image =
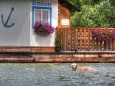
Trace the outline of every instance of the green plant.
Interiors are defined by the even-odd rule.
[[[58,37],[56,37],[56,47],[61,47],[61,45],[60,42],[61,44],[61,39]]]
[[[97,2],[95,2],[96,0],[79,0],[81,4],[80,6],[81,10],[82,11],[74,13],[71,17],[71,26],[74,27],[115,27],[115,7],[112,6],[110,2],[110,0],[98,0],[98,4]],[[83,2],[88,1],[87,3],[85,3]],[[94,1],[94,2],[91,2],[89,1]]]
[[[56,52],[60,52],[61,48],[61,38],[57,35],[56,34],[55,44]]]

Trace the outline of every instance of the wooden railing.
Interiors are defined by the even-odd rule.
[[[62,51],[115,51],[115,40],[112,41],[107,43],[108,42],[102,42],[98,40],[96,40],[96,39],[92,37],[92,32],[91,34],[92,29],[86,28],[82,28],[70,29],[66,29],[60,28],[62,29],[57,29],[57,33],[61,40],[61,47]],[[114,28],[108,28],[111,30],[115,30]]]

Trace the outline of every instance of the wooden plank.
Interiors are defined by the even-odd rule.
[[[72,51],[76,50],[74,48],[74,39],[75,41],[74,36],[75,33],[73,29],[71,29],[71,46],[72,44],[71,49]]]
[[[108,44],[110,45],[110,49],[108,50],[112,50],[112,41]]]
[[[107,42],[107,50],[109,50],[109,42]]]
[[[74,34],[70,31],[72,30],[69,30],[69,50],[72,50],[72,43],[71,34]]]
[[[66,51],[66,32],[67,34],[66,30],[67,31],[65,27],[64,30],[64,40],[63,38],[64,42],[64,51]]]
[[[79,34],[80,42],[80,50],[82,50],[82,29],[78,29],[80,30],[80,36]]]
[[[87,34],[87,50],[90,50],[91,43],[90,34],[90,29],[88,29]]]
[[[101,52],[103,46],[101,45],[103,44],[101,40],[100,42],[100,46],[99,47]]]
[[[85,31],[83,31],[84,35],[84,50],[86,50],[86,29],[82,29]]]
[[[75,32],[74,37],[74,41],[75,39],[74,44],[74,50],[77,51],[78,49],[78,29],[74,29],[74,34]]]
[[[112,43],[112,49],[114,52],[115,48],[115,40],[113,40]]]
[[[78,50],[80,50],[80,29],[76,30],[79,32],[77,32],[78,34]]]
[[[62,46],[62,51],[64,51],[64,33],[65,35],[64,29],[60,29],[62,32],[61,36]]]
[[[90,34],[91,29],[88,29],[88,33],[87,31],[88,37],[88,50],[92,49],[91,48],[91,43],[92,45],[91,40],[91,32]]]
[[[69,30],[65,29],[65,33],[66,31],[65,36],[65,48],[67,52],[69,49],[68,44],[69,46],[68,41],[69,41],[68,37],[69,33],[68,35]]]
[[[91,35],[91,50],[95,50],[95,38],[92,37],[92,33]],[[90,31],[92,31],[91,29]]]
[[[68,30],[68,42],[67,40],[68,44],[67,47],[68,45],[68,50],[71,50],[71,30]]]

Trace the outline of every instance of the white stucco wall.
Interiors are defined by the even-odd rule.
[[[29,46],[30,44],[30,4],[28,3],[31,3],[27,0],[0,0],[0,46]],[[11,11],[11,8],[14,7],[14,11],[13,11],[9,20],[8,25],[12,25],[10,24],[14,23],[16,24],[12,27],[8,28],[4,27],[2,23],[1,16],[3,13],[3,19],[5,23]]]
[[[39,47],[40,45],[40,47],[47,46],[45,47],[51,46],[51,47],[55,45],[54,42],[55,44],[55,33],[51,34],[47,36],[37,35],[33,33],[32,24],[32,2],[33,0],[0,0],[0,46],[35,46]],[[46,1],[51,1],[52,3],[52,24],[55,28],[57,26],[58,18],[58,0],[48,0]],[[14,11],[13,11],[8,23],[8,25],[12,25],[10,24],[15,23],[15,25],[9,28],[5,27],[4,26],[2,23],[1,17],[2,13],[4,18],[3,19],[5,23],[8,18],[9,13],[10,14],[12,6],[13,8],[14,6]],[[47,0],[43,0],[45,1]],[[36,1],[38,0],[35,0]]]
[[[47,46],[54,47],[55,45],[55,32],[52,34],[46,36],[40,35],[33,33],[33,29],[30,29],[30,45],[33,46],[43,46],[41,47]],[[34,0],[37,1],[50,2],[52,2],[52,24],[55,28],[57,26],[58,20],[58,0]],[[31,10],[31,16],[32,14],[32,8]],[[31,22],[31,26],[32,28],[32,24]]]

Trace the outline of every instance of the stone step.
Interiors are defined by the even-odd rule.
[[[104,63],[102,62],[109,63],[114,63],[115,61],[115,53],[61,53],[63,52],[57,53],[40,53],[42,52],[36,53],[35,52],[33,53],[34,52],[28,53],[11,53],[13,52],[9,53],[9,52],[7,53],[0,53],[0,62],[15,62],[19,63],[17,62],[21,63],[19,62],[32,63],[36,62],[39,63],[46,62],[50,63],[48,62],[55,63],[71,63],[75,62],[84,63]]]

